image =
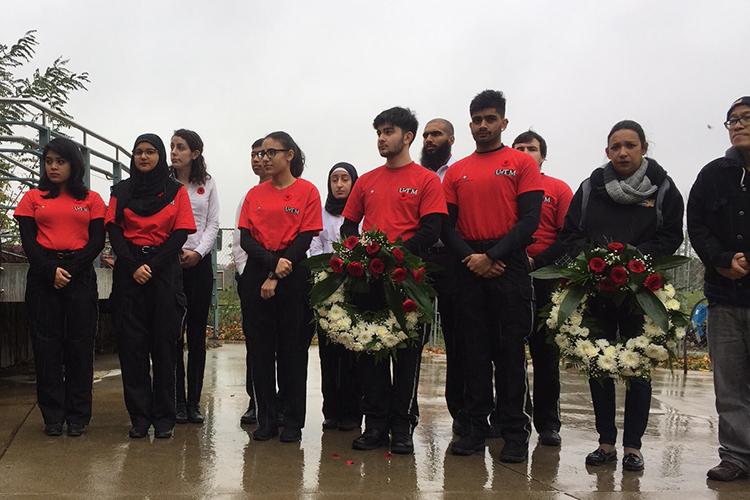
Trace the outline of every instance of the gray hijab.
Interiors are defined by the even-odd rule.
[[[603,166],[603,178],[608,195],[617,203],[628,205],[637,204],[647,199],[657,191],[658,187],[653,185],[650,180],[646,175],[648,164],[647,158],[643,157],[640,167],[630,176],[625,179],[618,179],[614,169],[610,162]]]

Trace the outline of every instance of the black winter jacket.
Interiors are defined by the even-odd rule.
[[[647,176],[653,185],[660,186],[666,181],[668,185],[661,205],[662,219],[661,227],[657,225],[656,192],[650,198],[639,204],[626,205],[613,201],[606,191],[604,184],[602,166],[593,171],[589,179],[591,189],[585,215],[582,212],[582,186],[577,190],[571,202],[560,238],[565,254],[572,259],[583,250],[594,243],[603,244],[614,241],[635,245],[641,252],[655,256],[672,255],[679,247],[683,240],[683,224],[684,204],[680,192],[666,172],[655,160],[648,158]],[[584,221],[581,229],[582,216]]]
[[[750,175],[744,167],[745,162],[739,152],[734,148],[730,148],[724,157],[712,161],[701,170],[691,189],[688,201],[688,231],[692,245],[706,267],[704,286],[705,294],[709,301],[741,306],[750,306],[750,276],[737,280],[731,280],[720,275],[715,268],[730,268],[734,254],[740,252],[750,254],[750,184]]]

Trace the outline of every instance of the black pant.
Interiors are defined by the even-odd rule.
[[[240,281],[248,305],[247,323],[250,341],[249,348],[252,367],[252,379],[259,424],[262,428],[276,426],[278,407],[276,392],[276,369],[278,364],[279,391],[283,396],[285,425],[292,428],[303,428],[305,422],[308,349],[310,340],[310,327],[306,322],[308,318],[309,271],[303,266],[297,265],[289,276],[280,280],[273,297],[266,300],[261,298],[260,289],[268,274],[251,267],[249,262]]]
[[[533,422],[537,432],[550,431],[548,430],[559,431],[561,426],[559,405],[560,393],[559,347],[549,340],[545,329],[538,330],[539,322],[538,311],[550,302],[553,289],[557,285],[557,280],[542,280],[534,279],[534,289],[536,301],[535,324],[532,334],[528,337],[528,341],[533,367],[533,403],[529,401],[529,408],[533,413]]]
[[[28,270],[25,298],[33,348],[36,372],[38,405],[42,414],[45,424],[55,424],[64,422],[87,425],[91,419],[94,339],[97,327],[97,284],[94,269],[90,267],[73,276],[69,284],[60,290],[56,290],[48,275],[41,275],[33,267]]]
[[[208,253],[194,268],[183,269],[183,285],[187,303],[187,309],[183,329],[186,333],[188,346],[187,385],[187,399],[185,391],[184,338],[182,334],[177,344],[176,361],[176,375],[177,403],[178,407],[183,406],[198,407],[200,400],[204,377],[206,354],[206,327],[213,289],[213,274],[211,253]]]
[[[626,391],[623,442],[623,447],[641,449],[641,440],[648,422],[652,390],[650,381],[638,378],[630,378]],[[634,313],[626,301],[620,308],[607,301],[598,301],[593,299],[589,301],[590,312],[596,316],[604,331],[600,338],[605,338],[613,343],[619,338],[624,340],[639,336],[643,325],[643,313]],[[615,422],[616,404],[614,379],[609,378],[601,380],[590,379],[589,383],[594,409],[597,433],[599,433],[599,443],[615,445],[617,436]]]
[[[349,351],[341,345],[332,343],[323,335],[319,335],[318,340],[321,370],[321,389],[323,397],[323,405],[322,410],[325,419],[361,421],[361,389],[355,353]]]
[[[466,369],[466,397],[465,410],[473,428],[482,429],[486,424],[487,417],[494,408],[493,395],[493,363],[495,368],[499,408],[497,418],[504,440],[527,443],[530,435],[530,417],[525,411],[527,384],[525,341],[531,330],[533,321],[533,293],[527,257],[523,251],[505,259],[506,269],[501,277],[490,279],[477,277],[464,266],[459,268],[458,274],[459,304],[459,321],[463,327],[464,339],[464,365]]]
[[[435,250],[423,256],[424,260],[437,265],[439,269],[431,275],[433,286],[437,292],[440,321],[445,343],[447,367],[446,374],[445,396],[448,409],[453,419],[461,419],[464,406],[465,382],[462,348],[462,339],[459,334],[457,326],[457,283],[456,278],[457,266],[460,265],[455,256],[447,252],[447,249],[443,248],[443,254],[439,250]]]
[[[139,285],[121,260],[117,260],[114,268],[112,302],[114,311],[114,326],[118,341],[118,348],[122,374],[125,401],[133,427],[147,428],[152,424],[158,431],[169,430],[174,426],[176,397],[175,384],[175,353],[186,303],[182,285],[182,273],[177,255],[162,266],[145,285]]]
[[[243,276],[237,273],[235,277],[238,295],[240,300],[240,304],[242,321],[242,328],[246,349],[246,392],[250,400],[249,406],[254,406],[253,382],[251,356],[249,326],[249,319],[250,315],[249,308],[249,302],[244,291],[246,287],[242,284]]]
[[[425,339],[424,329],[420,328],[421,336],[417,344],[395,350],[391,357],[377,359],[372,355],[362,354],[358,361],[363,391],[362,408],[365,418],[366,429],[377,429],[385,433],[389,428],[393,434],[411,434],[418,423],[419,415],[417,396],[421,362],[421,356]],[[391,372],[391,358],[393,360]]]

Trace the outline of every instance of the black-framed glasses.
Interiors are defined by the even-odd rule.
[[[262,151],[251,151],[251,158],[256,158],[261,159],[262,157]]]
[[[261,159],[268,155],[268,159],[273,159],[275,157],[277,153],[282,152],[290,151],[290,148],[282,149],[269,148],[267,149],[256,152]]]
[[[724,126],[729,129],[735,126],[739,123],[743,126],[747,127],[750,126],[750,114],[746,114],[739,117],[734,118],[730,118],[724,122]]]

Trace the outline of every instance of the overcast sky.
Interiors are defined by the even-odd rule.
[[[105,1],[20,1],[4,6],[0,22],[0,41],[9,45],[30,29],[37,29],[39,44],[33,67],[45,66],[61,55],[70,59],[71,70],[90,72],[89,90],[73,96],[68,109],[78,122],[128,148],[141,132],[157,132],[167,144],[174,128],[192,128],[203,137],[209,170],[217,181],[222,205],[221,226],[231,226],[238,201],[255,182],[249,167],[250,142],[274,130],[288,130],[308,156],[304,177],[314,182],[325,197],[325,177],[330,166],[339,161],[351,161],[361,173],[381,164],[371,120],[382,110],[399,104],[417,112],[421,129],[430,118],[444,117],[456,125],[455,157],[463,157],[473,150],[468,111],[470,99],[486,87],[506,92],[509,126],[502,138],[509,144],[517,134],[531,127],[548,139],[549,151],[545,171],[568,182],[575,189],[590,172],[605,161],[606,134],[614,123],[625,118],[641,122],[651,145],[650,154],[669,171],[685,197],[699,169],[730,146],[723,123],[728,105],[738,96],[750,94],[748,0],[712,2],[684,1],[429,1],[266,1]],[[420,158],[420,138],[411,148],[413,159]]]

